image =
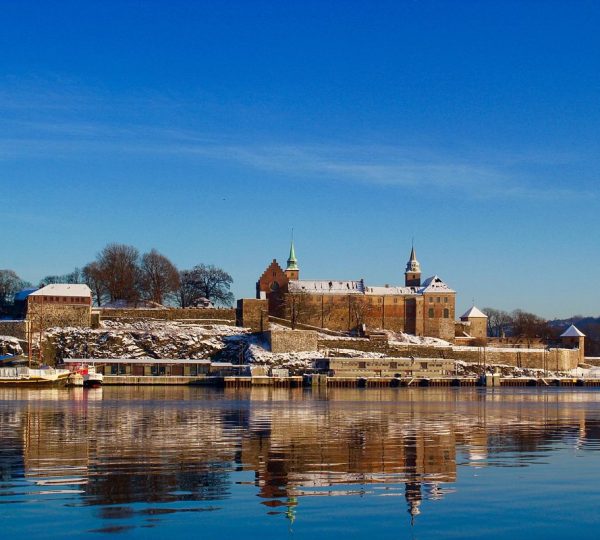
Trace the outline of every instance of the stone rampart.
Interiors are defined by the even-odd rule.
[[[255,332],[262,332],[267,330],[269,325],[268,304],[267,299],[249,299],[245,298],[237,301],[236,318],[236,325],[241,327],[248,328]]]
[[[282,353],[304,351],[317,351],[318,345],[317,333],[315,331],[299,330],[279,330],[264,332],[271,348],[271,352],[276,353]]]
[[[230,325],[235,325],[236,319],[236,310],[233,308],[166,308],[162,309],[144,308],[102,308],[98,308],[101,320],[138,319],[177,320],[191,320]]]
[[[579,351],[575,349],[538,349],[498,348],[475,348],[457,347],[452,349],[452,355],[455,360],[461,360],[472,363],[500,364],[526,368],[545,369],[552,371],[564,371],[575,369],[579,362]]]
[[[375,352],[382,353],[388,356],[398,356],[420,358],[440,358],[464,361],[470,363],[507,365],[526,368],[545,369],[552,371],[565,371],[576,368],[579,362],[579,351],[575,349],[541,349],[474,347],[441,346],[406,344],[391,344],[387,342],[373,341],[366,339],[319,339],[318,343],[319,349],[352,349],[367,352]]]
[[[54,327],[91,327],[91,306],[87,305],[43,303],[29,302],[28,307],[27,318],[31,325],[31,328],[34,333]]]
[[[14,337],[20,340],[27,341],[28,339],[28,330],[29,326],[28,321],[24,320],[0,320],[0,335]]]

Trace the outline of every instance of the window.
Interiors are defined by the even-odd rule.
[[[441,301],[441,297],[437,297],[436,299],[437,303],[440,303]]]
[[[389,367],[391,369],[397,369],[398,365],[398,363],[396,362],[390,362]]]
[[[443,312],[444,319],[445,318],[449,318],[449,311],[446,307]]]
[[[428,363],[426,362],[420,362],[420,365],[421,369],[426,370],[428,367]]]
[[[433,318],[434,316],[434,310],[433,308],[429,308],[428,313],[429,318]]]
[[[444,297],[444,303],[448,303],[448,297]]]
[[[397,304],[398,299],[396,298],[394,298],[394,304]]]
[[[362,361],[364,362],[358,362],[358,368],[361,369],[366,369],[366,362]]]

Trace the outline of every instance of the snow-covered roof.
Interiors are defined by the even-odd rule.
[[[366,286],[363,280],[333,281],[335,280],[291,280],[288,284],[288,290],[291,292],[301,292],[327,294],[355,294],[378,295],[414,295],[426,293],[455,293],[438,276],[434,276],[427,279],[421,287],[387,286]]]
[[[471,308],[460,317],[461,319],[472,318],[487,318],[487,315],[486,315],[476,307],[472,306]]]
[[[366,294],[381,295],[414,295],[418,293],[419,289],[418,287],[412,287],[390,286],[376,286],[372,287],[368,286],[364,288]]]
[[[48,296],[71,297],[91,297],[91,290],[86,284],[50,284],[30,294],[30,296]]]
[[[584,335],[575,325],[571,325],[560,337],[585,337],[585,333]]]
[[[313,280],[290,280],[288,286],[288,290],[291,292],[300,292],[330,294],[360,294],[365,292],[364,284],[362,280],[354,281]]]
[[[449,288],[447,284],[438,276],[434,275],[424,281],[420,290],[420,294],[427,293],[437,293],[435,292],[444,293],[454,293],[455,291]]]

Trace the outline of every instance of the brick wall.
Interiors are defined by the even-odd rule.
[[[454,295],[446,295],[449,302],[440,306],[436,305],[436,311],[433,318],[424,317],[424,302],[421,296],[385,295],[331,295],[313,294],[308,293],[301,298],[302,305],[297,322],[315,327],[343,331],[355,330],[361,321],[370,329],[384,329],[400,332],[437,337],[450,341],[454,340]],[[278,308],[274,309],[270,302],[269,313],[277,317],[290,319],[290,313],[280,307],[285,304],[282,298],[286,290],[271,294],[269,298],[279,297]],[[444,309],[448,310],[448,317],[444,317]]]

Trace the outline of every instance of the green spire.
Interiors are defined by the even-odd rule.
[[[286,270],[299,270],[295,253],[294,243],[292,238],[289,257],[287,261],[287,266]]]

